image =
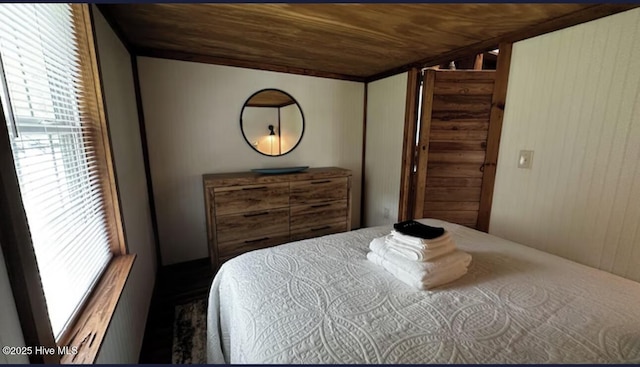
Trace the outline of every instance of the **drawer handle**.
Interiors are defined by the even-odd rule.
[[[332,205],[330,204],[326,203],[328,204],[321,204],[315,205],[311,205],[311,208],[317,208],[324,207]]]
[[[317,184],[328,183],[332,181],[330,180],[326,180],[322,181],[314,181],[310,183],[312,184]]]
[[[245,243],[253,243],[262,241],[267,240],[270,238],[268,237],[264,237],[262,238],[261,238],[253,240],[247,240],[243,242]]]
[[[317,228],[312,228],[311,231],[318,231],[328,229],[332,227],[328,225],[326,226],[325,226]]]
[[[254,187],[246,188],[242,188],[242,190],[262,190],[267,189],[267,186],[262,186],[258,187]]]
[[[252,217],[264,215],[269,214],[269,212],[259,212],[261,213],[245,214],[244,213],[244,217]]]

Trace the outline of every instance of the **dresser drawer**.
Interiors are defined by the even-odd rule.
[[[248,239],[262,238],[269,234],[278,233],[286,233],[289,229],[289,208],[275,209],[220,216],[216,217],[216,235],[218,243]]]
[[[305,181],[299,181],[291,182],[290,205],[311,204],[320,203],[330,201],[346,199],[348,194],[348,177],[340,177],[342,178],[324,179]]]
[[[216,188],[214,191],[214,198],[216,215],[221,215],[244,212],[286,207],[289,205],[289,183],[278,183],[276,184],[253,185],[238,187],[232,187]]]
[[[351,226],[351,171],[336,167],[319,167],[296,173],[267,176],[251,172],[220,173],[203,175],[209,254],[213,265],[216,269],[224,262],[245,252],[278,245],[295,240],[310,238],[349,230]]]
[[[291,230],[291,241],[293,241],[316,237],[336,233],[343,232],[347,230],[347,225],[345,220],[343,222],[324,225],[315,225],[311,227],[302,228],[295,230]]]
[[[219,261],[225,261],[234,256],[240,255],[245,252],[277,245],[289,242],[289,236],[288,232],[283,233],[279,233],[268,235],[263,235],[259,237],[225,242],[218,242],[218,253]]]
[[[308,228],[312,226],[317,227],[331,223],[344,222],[347,217],[347,199],[325,203],[292,206],[290,212],[290,227],[292,231],[299,229]]]

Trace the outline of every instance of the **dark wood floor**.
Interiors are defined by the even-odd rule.
[[[172,355],[173,323],[175,306],[199,299],[206,299],[210,285],[214,275],[209,259],[207,258],[168,266],[161,267],[158,272],[145,332],[139,363],[170,364]]]

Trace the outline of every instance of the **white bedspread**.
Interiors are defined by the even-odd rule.
[[[473,255],[468,274],[455,282],[432,291],[419,291],[404,284],[365,258],[370,240],[389,232],[392,227],[375,227],[251,252],[226,262],[215,277],[209,297],[207,354],[209,363],[543,363],[640,362],[640,284],[620,277],[457,225],[434,220],[424,220],[427,224],[443,226],[450,231],[459,248]]]

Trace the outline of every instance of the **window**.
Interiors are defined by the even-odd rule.
[[[0,98],[7,123],[14,163],[53,334],[58,342],[72,323],[113,257],[124,253],[110,157],[98,85],[95,81],[96,69],[91,37],[87,33],[88,8],[84,5],[56,4],[0,4]]]

